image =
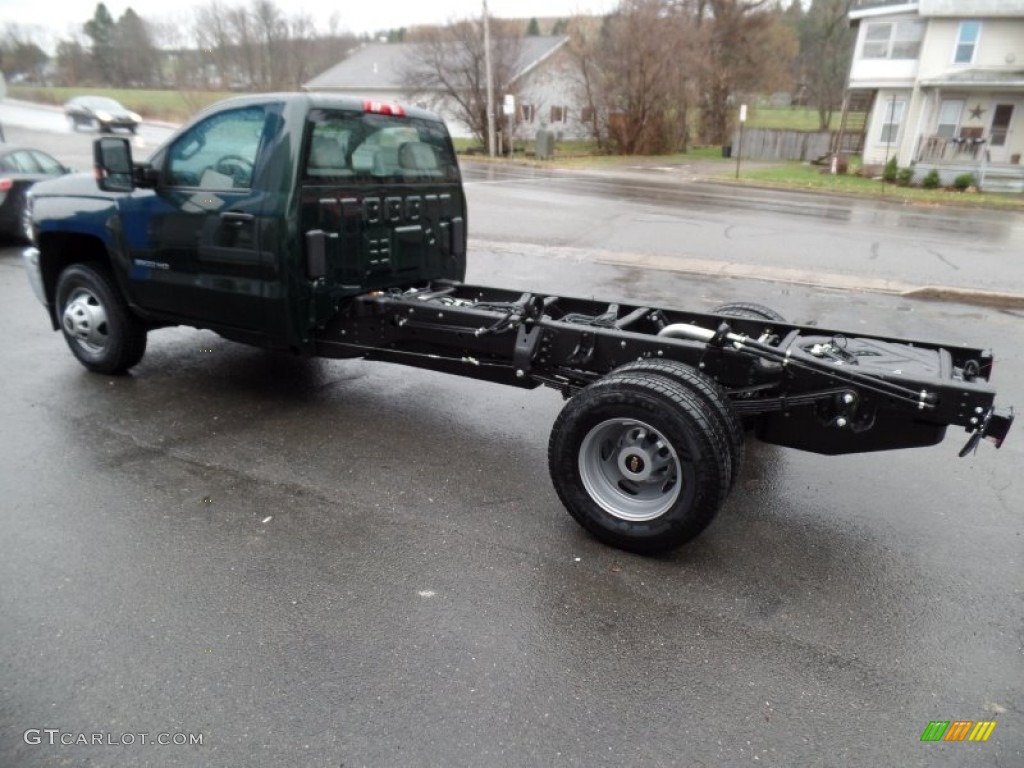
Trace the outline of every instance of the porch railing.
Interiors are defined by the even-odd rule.
[[[947,137],[930,136],[920,138],[916,161],[929,163],[975,163],[982,158],[986,139],[982,138]]]

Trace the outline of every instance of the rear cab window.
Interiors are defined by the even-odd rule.
[[[458,166],[446,131],[442,124],[431,120],[401,115],[339,110],[316,109],[311,112],[302,178],[307,182],[322,183],[360,181],[403,182],[416,183],[459,182]]]

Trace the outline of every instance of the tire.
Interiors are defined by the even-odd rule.
[[[146,351],[147,329],[131,312],[116,286],[108,269],[99,263],[69,265],[60,275],[56,291],[58,321],[71,352],[86,368],[97,373],[114,374],[126,371],[138,363]]]
[[[549,445],[549,471],[558,496],[575,520],[598,539],[619,549],[650,555],[675,548],[693,539],[710,523],[728,491],[729,475],[728,439],[700,400],[678,383],[658,375],[639,372],[609,376],[585,388],[565,405],[553,427]]]
[[[729,490],[733,488],[745,459],[745,428],[725,391],[712,379],[691,366],[674,360],[662,359],[642,359],[621,366],[612,371],[608,376],[615,376],[627,373],[643,372],[666,377],[688,389],[704,403],[710,413],[729,440],[731,467]]]
[[[712,313],[741,318],[782,322],[787,322],[783,316],[769,307],[760,304],[748,302],[732,302],[719,305],[711,310]]]

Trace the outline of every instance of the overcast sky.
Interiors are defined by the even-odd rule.
[[[463,18],[481,13],[482,0],[296,0],[276,0],[276,5],[291,15],[301,11],[308,12],[325,30],[330,13],[338,11],[339,27],[358,34],[396,27],[427,23],[443,23],[453,18]],[[92,17],[97,3],[90,0],[0,0],[0,26],[12,22],[27,27],[36,27],[52,36],[67,36],[70,29],[80,25]],[[491,15],[499,17],[567,17],[575,13],[604,13],[617,5],[617,0],[488,0]],[[105,5],[116,19],[128,6],[148,21],[175,21],[185,23],[192,18],[192,9],[209,4],[209,0],[109,0]],[[249,0],[219,0],[225,6],[250,5]],[[39,40],[49,49],[53,41]]]

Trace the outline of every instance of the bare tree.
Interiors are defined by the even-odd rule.
[[[14,23],[7,23],[0,39],[0,67],[6,77],[21,75],[37,82],[42,80],[44,67],[50,58],[37,43],[31,30]]]
[[[735,93],[754,93],[772,89],[789,81],[790,65],[797,52],[798,44],[792,32],[780,24],[775,5],[769,0],[695,0],[694,19],[703,32],[701,103],[701,136],[703,141],[710,144],[727,143],[730,132],[730,100]]]
[[[487,110],[484,38],[481,20],[465,20],[451,23],[443,27],[425,29],[417,36],[403,67],[402,78],[413,97],[424,98],[436,108],[448,106],[480,142],[487,142]],[[516,75],[521,65],[523,39],[521,31],[515,25],[491,18],[491,49],[494,93],[518,96]],[[500,106],[496,104],[495,125],[502,125]]]
[[[692,53],[697,48],[696,37],[699,31],[691,16],[665,0],[623,0],[616,11],[607,17],[599,28],[577,17],[570,26],[569,53],[576,66],[579,99],[584,103],[590,129],[600,147],[627,154],[654,154],[687,148],[689,137],[687,128],[690,104],[693,100],[697,81]]]
[[[807,12],[801,19],[800,32],[800,60],[803,79],[807,86],[811,103],[816,106],[819,116],[819,126],[823,131],[829,128],[834,110],[840,105],[846,86],[855,39],[855,34],[848,21],[848,14],[854,0],[813,0]]]
[[[197,111],[203,104],[202,93],[206,86],[204,72],[210,61],[209,49],[204,51],[193,48],[192,30],[187,16],[181,15],[175,19],[155,23],[150,26],[155,44],[160,48],[160,81],[162,85],[171,85],[178,94],[189,111]]]
[[[94,78],[94,68],[92,58],[88,50],[80,39],[61,39],[58,43],[56,48],[58,81],[62,86],[77,85],[90,81]]]
[[[252,23],[255,29],[259,50],[260,85],[266,89],[276,89],[282,87],[287,78],[284,72],[287,62],[286,52],[290,29],[281,12],[271,0],[254,0],[251,13]]]

